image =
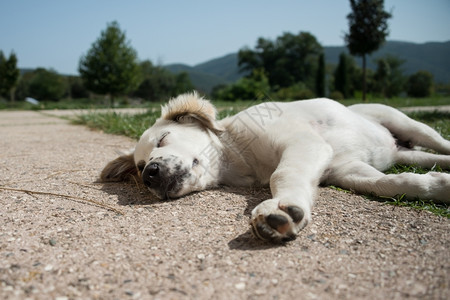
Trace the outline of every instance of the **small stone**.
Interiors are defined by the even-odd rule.
[[[44,271],[49,271],[53,270],[53,266],[51,265],[46,265],[44,269]]]
[[[49,243],[51,246],[55,246],[57,243],[58,242],[54,239],[50,239],[49,242]]]
[[[247,285],[243,282],[242,282],[235,284],[235,288],[239,290],[244,290],[246,286]]]

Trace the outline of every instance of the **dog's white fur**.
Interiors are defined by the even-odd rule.
[[[133,153],[119,157],[107,165],[101,175],[102,180],[123,179],[129,174],[139,173],[151,192],[162,198],[174,198],[222,184],[234,186],[270,185],[273,198],[262,202],[252,211],[251,222],[254,234],[263,239],[278,240],[291,240],[311,219],[311,209],[319,183],[334,185],[360,193],[391,197],[404,194],[411,198],[417,197],[450,202],[450,174],[433,172],[421,175],[409,173],[386,175],[381,172],[396,163],[413,164],[430,168],[437,164],[443,168],[450,169],[450,142],[426,125],[411,119],[396,109],[378,104],[363,104],[346,107],[330,99],[313,99],[286,103],[268,102],[253,106],[233,116],[219,121],[215,119],[216,110],[210,102],[201,98],[195,92],[178,96],[163,107],[161,117],[141,137]],[[413,149],[414,145],[425,147],[443,154],[434,154]]]

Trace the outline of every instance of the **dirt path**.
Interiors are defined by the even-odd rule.
[[[276,246],[256,241],[248,231],[249,211],[261,200],[269,197],[268,190],[239,190],[227,188],[194,194],[172,202],[157,202],[145,190],[135,184],[100,184],[95,181],[104,164],[117,156],[115,151],[134,147],[134,142],[128,138],[108,135],[71,125],[66,121],[36,112],[0,112],[0,283],[0,299],[257,299],[396,299],[405,298],[450,299],[450,221],[427,212],[387,205],[323,187],[313,213],[313,222],[294,242]],[[5,187],[78,197],[86,200],[20,191],[3,190]]]

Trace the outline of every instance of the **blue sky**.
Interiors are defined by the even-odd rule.
[[[77,74],[79,60],[110,22],[117,21],[141,60],[149,59],[154,63],[164,64],[175,63],[183,63],[193,65],[234,52],[245,46],[254,47],[258,36],[273,39],[285,32],[297,33],[301,31],[307,31],[313,34],[323,46],[344,45],[343,37],[348,28],[346,16],[350,11],[349,0],[299,0],[295,1],[237,0],[220,1],[208,0],[162,0],[156,1],[130,0],[126,1],[110,0],[0,0],[0,48],[7,57],[12,50],[18,57],[19,68],[34,68],[39,67],[52,68],[62,74]],[[390,33],[388,40],[396,40],[420,43],[431,41],[450,41],[450,0],[385,0],[385,9],[393,12],[393,18],[389,21]]]

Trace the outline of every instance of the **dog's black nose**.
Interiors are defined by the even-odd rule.
[[[160,167],[158,163],[152,163],[145,167],[145,168],[142,174],[142,178],[144,183],[146,186],[156,188],[154,187],[159,187],[161,183],[160,172]]]

